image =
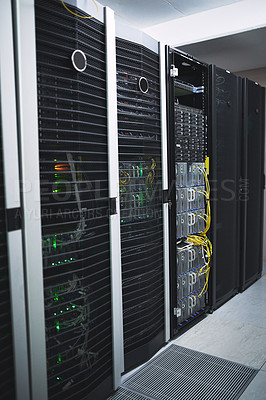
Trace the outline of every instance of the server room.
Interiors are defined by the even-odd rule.
[[[266,400],[266,260],[265,171],[266,1],[261,0],[0,0],[0,362],[0,400]]]

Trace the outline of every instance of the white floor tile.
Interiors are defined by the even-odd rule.
[[[262,278],[241,294],[238,294],[217,310],[213,314],[208,316],[181,336],[174,341],[175,344],[193,349],[243,364],[258,369],[262,368],[266,371],[265,361],[266,363],[266,273]]]
[[[266,360],[266,349],[265,345],[266,329],[235,321],[222,320],[218,318],[214,314],[205,319],[202,323],[195,326],[186,333],[174,341],[175,344],[203,352],[243,364],[258,369],[262,367]]]
[[[239,400],[265,400],[266,396],[266,372],[262,371],[259,371],[258,373],[245,391],[242,395]]]

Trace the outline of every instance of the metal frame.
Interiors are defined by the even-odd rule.
[[[28,302],[27,306],[28,316],[29,344],[31,388],[31,400],[47,400],[47,381],[45,335],[44,301],[43,286],[42,251],[41,221],[40,214],[40,187],[39,164],[38,129],[37,90],[36,55],[34,0],[13,0],[15,39],[16,72],[18,124],[20,148],[20,152],[22,191],[23,236],[27,297]]]
[[[140,30],[128,25],[123,22],[121,22],[121,19],[116,19],[116,37],[138,44],[145,47],[158,54],[158,41]]]
[[[210,121],[209,126],[212,128],[209,128],[209,134],[211,138],[209,146],[210,162],[210,179],[214,184],[217,183],[217,167],[216,163],[217,157],[217,148],[216,144],[217,140],[216,119],[216,102],[215,87],[216,65],[210,65],[209,68],[209,111]],[[211,239],[213,247],[212,264],[212,269],[210,277],[211,281],[210,301],[211,309],[213,309],[216,305],[216,282],[217,278],[216,265],[216,234],[217,212],[217,204],[214,200],[211,204],[211,216],[212,220],[211,229]],[[211,191],[215,190],[212,184]]]
[[[163,43],[159,43],[160,67],[160,96],[161,118],[161,128],[162,150],[162,191],[168,191],[169,186],[168,181],[168,155],[167,118],[166,95],[166,48]],[[165,302],[165,340],[167,343],[170,339],[170,312],[171,314],[170,305],[170,275],[169,252],[169,202],[163,204],[164,244],[164,280]]]
[[[111,274],[112,296],[112,322],[113,344],[113,369],[114,389],[117,389],[121,382],[121,374],[124,370],[123,324],[122,287],[121,250],[120,217],[119,186],[119,169],[118,146],[117,98],[116,75],[116,53],[115,30],[115,25],[114,12],[106,6],[105,11],[106,37],[106,57],[107,79],[107,106],[108,140],[109,174],[109,197],[116,199],[116,214],[110,216],[110,237],[111,259]]]
[[[13,50],[14,43],[13,38],[12,10],[11,0],[0,3],[0,50],[1,54],[0,61],[1,111],[3,142],[3,157],[4,171],[5,193],[5,205],[6,209],[16,209],[20,214],[20,204],[19,169],[17,131],[16,99],[14,57]],[[25,295],[23,261],[22,235],[21,228],[7,233],[8,258],[11,306],[12,328],[13,345],[14,349],[15,388],[17,400],[30,400],[28,350]]]
[[[248,152],[247,142],[248,130],[248,79],[244,77],[243,81],[243,115],[242,140],[242,147],[241,151],[242,155],[241,166],[241,178],[247,179],[248,175],[248,168],[247,164]],[[242,231],[241,248],[242,252],[240,262],[241,262],[240,285],[240,291],[244,290],[245,283],[246,267],[246,256],[247,234],[247,203],[246,201],[242,203],[241,212],[241,233]]]

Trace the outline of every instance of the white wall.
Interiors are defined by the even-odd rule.
[[[266,68],[261,68],[263,69],[247,70],[249,71],[234,72],[234,74],[238,76],[245,77],[253,81],[257,82],[262,86],[266,87]],[[265,262],[266,260],[266,193],[264,193],[264,230],[263,251],[263,258]],[[265,153],[266,151],[266,140],[265,142]],[[266,163],[266,158],[265,160],[265,165]],[[265,113],[265,117],[266,119],[266,115]],[[264,170],[266,169],[264,166]]]
[[[164,23],[159,24],[143,29],[143,31],[158,40],[173,46],[180,46],[225,36],[241,32],[247,31],[266,26],[266,0],[244,0],[239,2],[229,5],[169,21]]]

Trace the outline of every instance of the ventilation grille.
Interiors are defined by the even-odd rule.
[[[118,105],[119,151],[122,254],[123,303],[124,319],[124,340],[126,359],[128,353],[150,342],[157,334],[163,330],[164,320],[163,261],[162,194],[161,190],[162,184],[160,123],[160,105],[159,56],[143,46],[117,38],[117,71]],[[143,352],[142,357],[148,357]]]
[[[131,391],[127,388],[119,388],[115,394],[107,399],[110,400],[145,400],[149,399],[148,397],[144,396],[141,395]]]
[[[1,122],[1,114],[0,117],[0,302],[1,306],[0,321],[0,387],[1,399],[15,399],[15,387],[14,376],[13,355],[12,336],[11,319],[10,296],[9,288],[8,269],[7,242],[6,231],[5,208],[4,186],[3,165],[2,133]]]
[[[216,357],[174,345],[171,346],[148,363],[140,370],[126,381],[123,386],[124,388],[141,395],[150,399],[165,400],[189,400],[193,399],[198,400],[237,400],[257,373],[257,370],[229,361]]]
[[[111,309],[108,201],[108,170],[106,102],[105,41],[105,32],[104,25],[96,20],[79,18],[66,11],[60,1],[36,1],[37,54],[40,164],[42,226],[43,261],[48,379],[49,399],[83,399],[109,376],[112,370]],[[86,54],[87,66],[85,72],[77,72],[71,62],[71,55],[76,48]],[[80,10],[73,9],[79,14],[86,15]]]

